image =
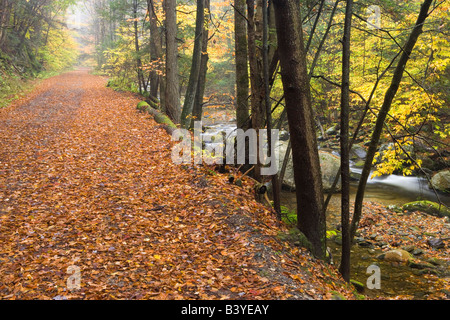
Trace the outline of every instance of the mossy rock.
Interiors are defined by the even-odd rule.
[[[360,293],[364,292],[365,287],[363,283],[360,282],[353,279],[350,279],[350,283],[354,286],[356,290]]]
[[[137,104],[137,109],[141,111],[144,111],[149,107],[151,106],[145,101],[142,101]]]
[[[410,212],[420,211],[434,216],[441,217],[447,216],[450,217],[450,209],[449,209],[443,205],[440,205],[437,203],[430,201],[422,200],[424,201],[417,201],[408,203],[404,205],[403,205],[402,209],[407,211]]]
[[[136,108],[141,111],[149,114],[152,115],[154,120],[159,124],[161,124],[164,129],[170,134],[171,134],[178,128],[172,121],[169,117],[153,107],[147,102],[146,101],[142,101],[138,103]]]
[[[163,114],[159,113],[158,113],[154,115],[154,118],[157,123],[166,125],[170,128],[175,129],[177,129],[177,126],[171,121],[169,117]]]

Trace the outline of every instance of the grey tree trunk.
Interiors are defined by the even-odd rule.
[[[264,81],[262,61],[262,51],[258,49],[257,42],[262,43],[262,0],[257,0],[256,12],[255,9],[255,0],[247,0],[247,4],[248,38],[248,53],[250,69],[251,97],[251,128],[257,130],[258,135],[258,130],[264,127],[265,117],[264,99],[265,95],[264,90]],[[258,162],[254,167],[253,177],[258,181],[262,181],[261,172],[261,164]],[[258,146],[260,149],[262,146]]]
[[[178,55],[178,50],[176,36],[177,32],[176,9],[176,0],[164,0],[164,9],[166,18],[165,23],[166,47],[166,68],[165,91],[165,109],[166,113],[173,122],[178,123],[180,122],[180,116],[181,110],[179,95]]]
[[[266,0],[262,0],[263,24],[263,67],[264,81],[265,103],[268,138],[268,154],[272,155],[273,150],[275,141],[272,141],[272,135],[270,134],[272,129],[272,115],[270,95],[269,55],[269,16],[268,1]],[[271,177],[272,187],[273,206],[278,218],[281,220],[281,207],[280,192],[281,190],[280,181],[278,178],[278,174],[275,174]]]
[[[144,78],[142,68],[142,61],[140,57],[140,46],[139,42],[138,25],[137,17],[138,7],[138,1],[134,0],[133,5],[133,16],[135,20],[134,23],[134,31],[136,59],[136,69],[138,77],[139,91],[142,95],[143,90],[146,90]]]
[[[340,134],[341,156],[341,183],[342,187],[341,196],[341,214],[342,236],[342,249],[341,262],[339,270],[345,281],[350,282],[350,251],[351,245],[349,227],[350,203],[350,174],[349,135],[349,120],[350,98],[349,94],[350,86],[350,50],[351,30],[353,6],[353,0],[347,0],[345,18],[343,42],[342,74],[341,97],[341,129]]]
[[[201,64],[204,24],[205,19],[204,16],[205,0],[197,0],[197,4],[196,23],[194,45],[191,68],[190,73],[189,80],[185,97],[184,104],[181,116],[181,121],[182,127],[187,128],[191,128],[192,117],[192,113],[194,106],[200,72]]]
[[[236,74],[236,113],[237,127],[246,130],[249,126],[249,105],[248,101],[249,95],[249,84],[248,61],[247,32],[247,28],[245,0],[234,0],[235,38],[235,52]]]
[[[323,192],[319,159],[312,108],[308,73],[304,48],[302,24],[299,3],[295,0],[273,0],[275,13],[278,41],[278,50],[281,67],[281,73],[285,96],[286,107],[291,137],[294,177],[296,186],[297,206],[298,227],[305,235],[312,244],[312,254],[321,259],[325,259],[326,253],[326,226],[325,213],[323,209]]]
[[[164,58],[163,53],[161,32],[158,26],[158,18],[156,15],[155,5],[153,0],[147,0],[147,5],[149,13],[150,22],[150,26],[151,44],[152,48],[151,50],[154,55],[155,61],[159,61],[158,67],[161,67]],[[161,74],[158,74],[157,77],[152,79],[151,88],[151,95],[157,98],[158,94],[158,87],[159,89],[160,109],[164,112],[166,111],[165,106],[165,76]]]
[[[202,49],[199,78],[198,83],[192,114],[193,114],[194,119],[202,119],[203,109],[203,103],[204,95],[206,84],[206,77],[208,68],[208,64],[209,56],[208,51],[209,31],[207,23],[209,21],[209,17],[205,17],[205,22],[203,26],[203,32]],[[210,8],[210,0],[205,0],[205,13],[207,12],[209,16]]]

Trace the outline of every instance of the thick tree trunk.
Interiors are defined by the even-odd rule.
[[[262,51],[258,49],[257,42],[262,43],[262,0],[257,0],[257,10],[255,13],[255,0],[247,0],[247,9],[248,13],[247,17],[248,25],[248,51],[250,70],[251,94],[251,128],[256,130],[259,135],[259,129],[264,128],[265,116],[264,99],[265,95],[264,88],[264,80],[262,64]],[[258,161],[254,168],[253,178],[258,181],[262,181],[261,172],[261,165]],[[258,150],[263,146],[258,146]]]
[[[154,46],[154,50],[156,55],[157,61],[159,61],[159,67],[161,67],[164,59],[163,53],[161,32],[157,25],[158,19],[156,12],[154,2],[153,0],[147,0],[147,2],[150,18],[150,29],[152,41],[151,46]],[[153,85],[152,88],[152,96],[157,97],[158,89],[159,85],[159,91],[160,109],[164,112],[166,111],[165,104],[165,76],[159,73],[158,78],[158,85]]]
[[[142,95],[143,90],[145,90],[146,91],[144,78],[142,68],[142,61],[140,57],[139,31],[138,26],[137,16],[138,8],[138,1],[134,0],[133,5],[133,16],[135,20],[134,23],[134,40],[135,44],[136,60],[136,69],[138,77],[139,91]]]
[[[271,133],[272,127],[272,115],[270,95],[269,54],[269,14],[268,1],[266,0],[262,0],[263,24],[263,67],[264,81],[265,103],[267,125],[268,139],[268,154],[272,156],[275,141],[272,141],[272,137]],[[273,207],[279,219],[281,220],[281,212],[280,193],[281,189],[280,182],[278,178],[278,174],[274,174],[271,178],[272,186]]]
[[[350,99],[349,95],[350,83],[350,49],[351,29],[353,5],[353,0],[347,0],[346,9],[343,42],[342,76],[341,95],[341,129],[340,133],[341,155],[341,183],[342,187],[341,196],[341,215],[342,237],[342,249],[341,262],[339,270],[345,281],[350,282],[350,251],[351,245],[349,227],[350,204],[349,200],[350,194],[350,167],[349,163],[350,159],[349,150],[349,119]]]
[[[280,59],[282,80],[285,94],[286,107],[291,137],[295,184],[296,184],[298,226],[312,244],[313,255],[324,260],[326,253],[326,222],[323,207],[323,192],[318,151],[311,102],[309,80],[303,43],[302,26],[299,3],[295,0],[273,0],[275,12],[278,41],[278,51]]]
[[[373,160],[375,155],[386,118],[390,110],[392,103],[400,85],[406,65],[413,49],[423,29],[423,25],[428,15],[428,11],[433,1],[434,0],[425,0],[422,5],[420,12],[414,27],[405,45],[402,50],[402,54],[395,70],[393,76],[390,86],[386,92],[383,103],[379,111],[376,123],[372,135],[365,162],[360,179],[357,192],[355,199],[355,205],[351,228],[351,239],[353,239],[361,217],[365,188],[367,183],[367,180],[371,172]]]
[[[8,0],[1,0],[0,3],[0,48],[3,48],[5,41],[7,33],[7,27],[9,23],[11,5]]]
[[[182,127],[187,128],[191,127],[192,118],[192,114],[196,96],[201,66],[202,48],[204,32],[204,20],[205,22],[204,14],[205,0],[197,0],[197,4],[196,23],[194,45],[191,68],[190,73],[189,80],[185,97],[184,104],[181,116],[181,121]]]
[[[152,63],[157,64],[162,60],[162,54],[161,41],[159,31],[157,24],[157,19],[154,8],[152,0],[147,0],[147,7],[150,25],[150,51],[151,59]],[[156,70],[152,70],[150,77],[150,95],[153,97],[158,97],[158,91],[160,83],[160,76]]]
[[[206,84],[206,78],[208,67],[209,54],[208,53],[209,30],[207,22],[209,22],[210,6],[210,0],[205,0],[205,13],[208,13],[208,17],[205,17],[205,22],[203,26],[203,34],[201,59],[199,77],[197,89],[192,113],[194,119],[202,120],[203,111],[203,103],[204,95]]]
[[[176,38],[177,31],[176,10],[176,0],[164,0],[164,7],[166,18],[165,24],[166,46],[166,69],[165,92],[165,107],[167,115],[176,123],[180,123],[180,111],[179,86],[178,63],[178,50]]]
[[[235,52],[236,74],[236,113],[237,127],[245,130],[249,128],[249,106],[248,102],[249,94],[249,84],[248,61],[247,32],[247,28],[245,0],[235,0],[234,2],[235,36]]]

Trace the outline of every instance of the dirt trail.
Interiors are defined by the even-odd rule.
[[[153,120],[135,110],[138,99],[131,94],[117,93],[105,87],[105,79],[80,70],[46,80],[31,95],[0,111],[0,299],[293,299],[330,298],[332,289],[351,299],[351,294],[325,265],[314,261],[304,249],[290,247],[276,238],[279,228],[268,210],[253,201],[246,190],[227,183],[227,177],[209,173],[205,167],[175,166],[170,159],[172,143],[170,137]],[[67,281],[79,277],[79,290],[76,282]],[[70,275],[77,269],[79,274]]]

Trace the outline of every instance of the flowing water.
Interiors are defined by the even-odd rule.
[[[354,244],[351,254],[351,278],[365,285],[370,274],[367,274],[367,268],[372,265],[379,265],[381,272],[381,290],[375,290],[365,289],[364,294],[373,298],[381,297],[388,298],[393,298],[400,295],[405,296],[411,296],[417,299],[424,299],[434,291],[434,282],[427,277],[415,274],[411,268],[405,265],[393,265],[387,262],[381,261],[376,257],[383,252],[378,248],[365,248]],[[388,177],[376,178],[369,181],[366,189],[364,201],[370,201],[387,206],[392,205],[401,206],[406,203],[417,200],[425,200],[436,201],[436,194],[428,186],[425,179],[414,177],[406,177],[393,175]],[[340,192],[332,196],[327,212],[327,229],[332,230],[340,223]],[[296,201],[295,192],[282,191],[282,204],[292,210],[296,210]],[[338,265],[340,258],[340,246],[331,240],[326,242],[332,254],[334,263]],[[447,205],[450,205],[450,196],[438,194],[441,201]],[[357,184],[351,185],[351,199],[353,200],[356,194]]]

